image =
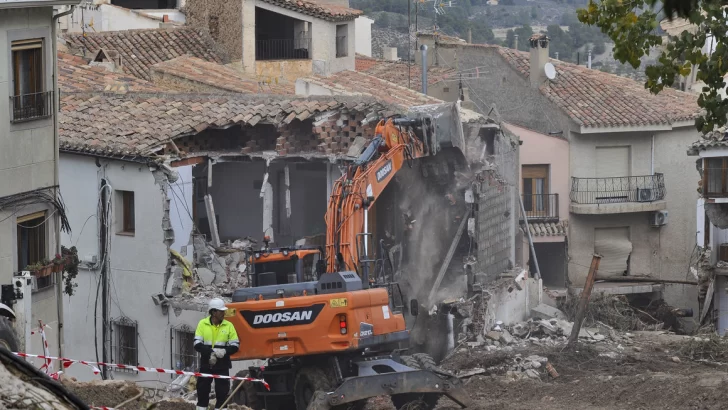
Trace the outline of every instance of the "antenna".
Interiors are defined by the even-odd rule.
[[[550,80],[554,80],[556,77],[556,73],[555,66],[551,63],[549,62],[544,65],[544,70],[546,77]]]

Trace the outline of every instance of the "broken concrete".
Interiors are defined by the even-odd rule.
[[[566,320],[567,318],[563,312],[556,308],[545,304],[539,304],[531,309],[531,313],[533,318],[547,319],[555,319]]]
[[[209,269],[200,266],[197,270],[197,275],[202,285],[207,286],[213,284],[215,281],[216,274]]]

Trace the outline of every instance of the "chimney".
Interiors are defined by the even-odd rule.
[[[512,47],[516,50],[518,50],[518,42],[519,36],[518,34],[514,34],[514,47]]]
[[[590,48],[588,51],[588,61],[587,66],[590,70],[592,67],[592,53]]]
[[[468,44],[472,44],[472,29],[470,28],[468,28],[467,37],[467,42]]]
[[[397,61],[399,60],[398,56],[397,49],[396,47],[386,47],[384,48],[383,49],[383,59],[389,61]]]
[[[549,38],[544,34],[535,34],[529,39],[530,47],[530,81],[532,86],[537,87],[546,80],[544,69],[545,64],[549,61]]]

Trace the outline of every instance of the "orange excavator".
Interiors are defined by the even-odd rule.
[[[451,115],[434,115],[430,111],[417,113],[412,117],[382,119],[375,128],[375,135],[366,149],[333,186],[326,217],[327,237],[324,253],[314,248],[269,248],[268,243],[261,249],[248,251],[250,287],[236,290],[228,307],[227,320],[233,323],[242,342],[233,360],[267,359],[266,366],[249,368],[237,375],[266,379],[271,388],[269,392],[254,384],[235,385],[234,401],[256,409],[361,409],[370,397],[389,395],[396,409],[432,409],[441,396],[446,396],[462,407],[467,407],[470,401],[458,378],[437,368],[432,358],[425,354],[404,355],[410,332],[405,323],[404,311],[406,303],[397,284],[372,272],[378,261],[370,255],[368,224],[368,211],[400,169],[421,158],[435,156],[443,148],[461,148],[449,133],[445,138],[437,134],[437,130],[461,130],[458,117],[452,114],[453,106],[446,104],[443,111]],[[419,303],[413,299],[409,304],[409,313],[414,317],[418,315]]]

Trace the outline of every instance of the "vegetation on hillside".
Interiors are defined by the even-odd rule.
[[[420,4],[418,14],[418,29],[432,29],[435,21],[440,32],[465,39],[469,30],[474,44],[496,44],[514,48],[516,33],[519,39],[518,48],[522,50],[528,50],[528,38],[534,33],[533,25],[547,26],[546,30],[551,40],[551,53],[553,57],[558,51],[559,59],[576,62],[576,53],[581,52],[585,57],[587,46],[591,48],[594,56],[602,54],[606,51],[605,42],[608,38],[598,28],[585,25],[578,20],[573,5],[586,4],[586,0],[541,1],[527,2],[520,0],[502,0],[498,6],[486,6],[486,0],[457,0],[453,6],[445,8],[445,14],[436,14],[432,8],[432,3]],[[408,33],[408,0],[351,0],[351,6],[361,10],[375,19],[374,27],[380,29],[389,29],[404,33]],[[511,28],[506,33],[505,39],[497,39],[492,29],[500,27]],[[412,15],[410,23],[415,25],[414,3],[411,8]]]

